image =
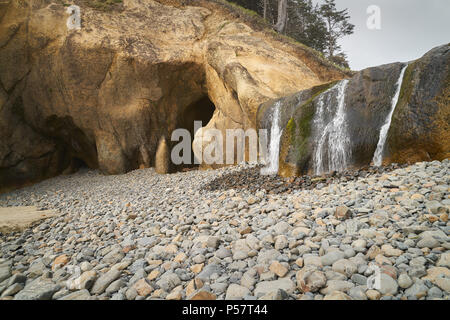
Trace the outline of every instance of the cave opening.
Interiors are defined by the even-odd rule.
[[[206,126],[212,118],[215,110],[215,106],[208,96],[205,96],[200,99],[185,108],[178,118],[178,128],[182,128],[187,130],[190,132],[191,140],[191,146],[195,136],[194,121],[202,121],[202,127]],[[198,169],[199,165],[194,163],[190,164],[173,165],[173,171],[177,172],[182,171],[186,171]],[[194,153],[191,147],[191,155],[190,159],[194,162]]]
[[[90,168],[85,161],[76,156],[71,156],[68,163],[65,168],[62,172],[63,175],[72,174],[73,174],[83,169],[88,169]]]

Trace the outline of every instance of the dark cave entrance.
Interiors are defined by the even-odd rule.
[[[66,167],[62,172],[63,175],[66,175],[75,173],[82,169],[88,169],[89,167],[84,160],[81,159],[75,156],[70,156],[70,158],[67,166]]]
[[[186,129],[190,132],[191,140],[190,142],[191,146],[195,136],[194,128],[194,121],[202,121],[202,127],[206,126],[212,118],[215,110],[215,106],[208,96],[205,96],[200,99],[185,108],[183,112],[179,115],[177,123],[178,123],[177,128],[181,128]],[[173,171],[185,171],[197,169],[200,166],[193,163],[190,164],[173,165]],[[191,155],[190,159],[194,162],[194,153],[191,147]],[[178,142],[174,142],[175,146]]]

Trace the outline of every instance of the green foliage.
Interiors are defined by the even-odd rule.
[[[350,35],[354,32],[354,25],[349,22],[350,17],[348,13],[348,8],[340,11],[336,8],[335,0],[325,0],[325,3],[320,6],[320,14],[325,22],[327,30],[325,35],[325,39],[327,44],[326,52],[329,58],[333,57],[338,54],[341,49],[338,43],[339,39],[345,36]]]
[[[295,134],[295,129],[296,127],[295,122],[293,118],[291,118],[288,122],[288,123],[286,127],[286,128],[292,137],[293,134]]]
[[[347,71],[349,67],[346,56],[341,50],[337,40],[343,37],[352,34],[354,30],[354,26],[349,21],[350,17],[347,9],[343,10],[337,10],[334,0],[327,0],[321,5],[312,3],[312,0],[288,0],[288,21],[283,33],[299,42],[324,54],[333,64],[338,66]],[[265,13],[265,19],[269,25],[274,26],[277,21],[278,0],[229,0],[237,5],[252,10],[253,15],[255,12],[263,17]]]
[[[242,18],[247,18],[255,20],[258,23],[267,27],[268,25],[267,21],[262,18],[256,10],[253,10],[254,7],[248,4],[246,5],[240,5],[246,3],[246,1],[235,1],[219,0],[215,0],[215,1],[223,4],[230,9],[235,12]]]

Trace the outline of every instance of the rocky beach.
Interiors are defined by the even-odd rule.
[[[35,206],[41,210],[55,210],[59,215],[40,222],[20,233],[2,234],[0,240],[0,299],[81,299],[108,300],[178,299],[311,300],[389,300],[416,299],[423,300],[448,299],[450,290],[450,248],[448,215],[450,207],[450,163],[449,159],[442,161],[425,162],[374,170],[360,170],[358,174],[343,174],[332,177],[317,177],[297,179],[268,176],[252,179],[251,172],[259,169],[249,164],[215,170],[196,170],[167,175],[156,174],[153,168],[133,171],[125,175],[105,176],[94,170],[83,169],[74,174],[56,177],[28,187],[0,195],[0,207]],[[371,278],[377,279],[378,272],[378,290],[367,282]],[[233,188],[233,179],[241,181],[240,186]]]
[[[450,46],[446,29],[448,1],[430,5],[418,0],[399,6],[384,2],[386,33],[383,37],[380,29],[372,30],[366,16],[376,5],[366,8],[360,0],[355,8],[334,0],[26,0],[0,0],[0,300],[179,300],[191,308],[191,300],[246,300],[258,307],[270,300],[450,300]],[[167,318],[197,314],[164,307],[162,311]],[[215,302],[242,315],[251,315],[228,302]],[[353,50],[349,53],[341,41],[353,34]],[[418,31],[413,31],[418,12],[426,16]],[[273,318],[277,310],[268,308],[263,315]],[[160,310],[150,308],[151,316]]]

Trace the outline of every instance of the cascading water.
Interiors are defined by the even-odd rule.
[[[373,162],[375,166],[382,166],[383,154],[388,132],[391,125],[392,117],[399,99],[402,85],[405,72],[408,66],[407,64],[402,70],[396,85],[397,86],[395,94],[392,100],[391,105],[390,111],[383,126],[381,127],[379,140],[377,146],[375,153],[374,152]]]
[[[271,121],[272,121],[270,133],[270,140],[269,147],[268,162],[267,166],[261,169],[261,174],[266,175],[273,175],[278,173],[279,165],[279,161],[280,141],[283,131],[280,126],[280,114],[281,102],[279,101],[275,103],[273,114],[271,116]]]
[[[341,171],[347,168],[351,152],[349,147],[350,143],[350,139],[347,128],[345,108],[345,94],[349,80],[343,80],[335,86],[321,95],[318,100],[318,108],[314,117],[314,126],[317,133],[317,141],[313,155],[313,161],[315,174],[319,175],[328,171]],[[336,105],[331,101],[336,96],[337,104],[337,108],[332,108]]]

